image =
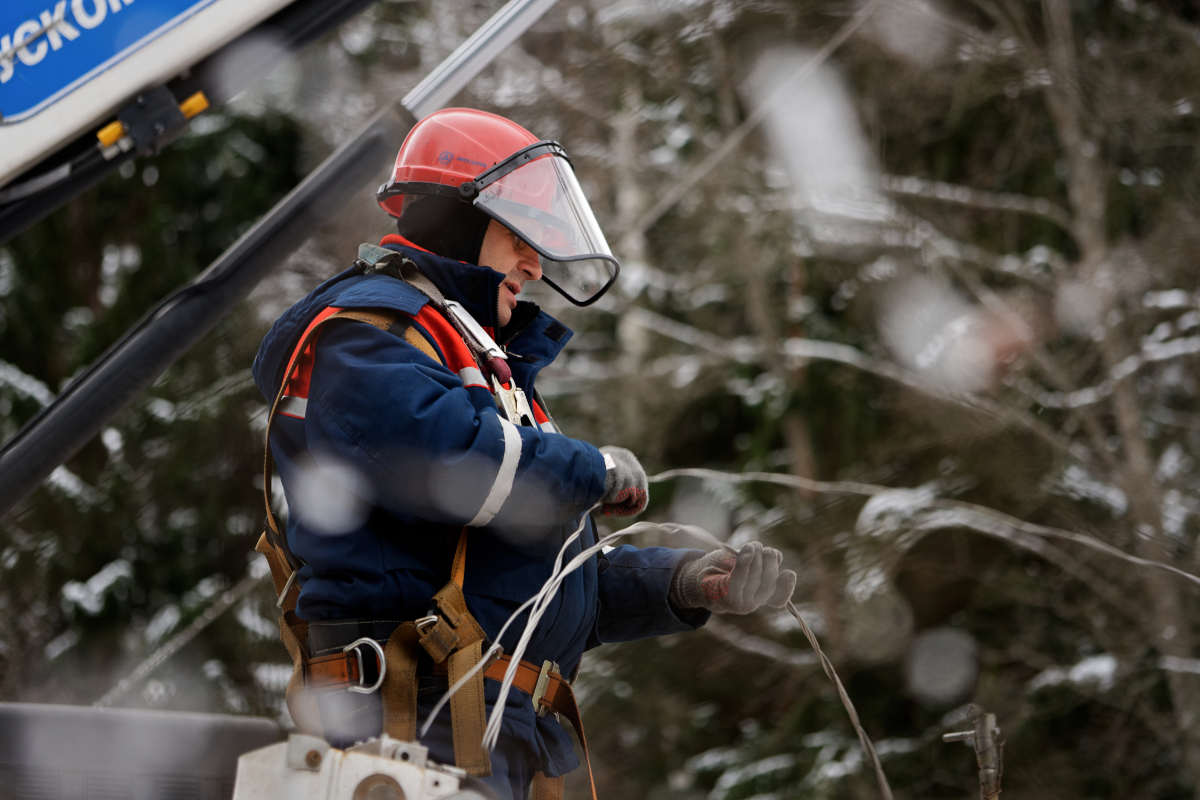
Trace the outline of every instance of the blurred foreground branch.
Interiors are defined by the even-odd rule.
[[[776,87],[769,100],[758,107],[711,152],[704,160],[676,182],[671,187],[644,216],[638,225],[637,231],[644,234],[668,211],[683,198],[726,157],[737,148],[767,115],[775,103],[784,102],[785,94],[817,71],[844,42],[869,19],[882,0],[872,0],[867,3],[793,75]]]
[[[122,699],[125,695],[198,635],[223,613],[245,597],[254,589],[264,583],[270,573],[259,573],[252,570],[239,583],[225,592],[183,630],[156,650],[107,693],[92,705],[97,708],[110,707]]]

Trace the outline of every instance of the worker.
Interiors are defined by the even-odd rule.
[[[572,331],[521,296],[531,283],[543,281],[576,305],[591,305],[613,284],[619,269],[560,145],[542,141],[508,119],[468,108],[435,112],[414,126],[398,154],[392,178],[376,195],[382,208],[397,219],[398,233],[361,248],[354,266],[320,285],[273,324],[254,362],[254,378],[273,408],[268,437],[289,511],[285,527],[267,537],[287,562],[276,574],[282,598],[298,597],[283,632],[294,631],[295,678],[315,700],[320,731],[333,746],[346,747],[386,732],[412,736],[411,695],[420,720],[496,636],[513,611],[542,588],[565,541],[583,526],[565,561],[597,541],[589,510],[620,517],[638,515],[648,502],[646,474],[632,451],[594,446],[561,433],[535,387],[536,376],[565,348]],[[480,720],[497,699],[505,660],[488,668],[478,697],[442,712],[424,740],[432,758],[478,774],[500,798],[522,799],[540,772],[538,797],[561,792],[560,777],[580,764],[557,713],[579,668],[584,651],[599,644],[695,630],[714,612],[748,613],[765,604],[781,607],[791,595],[797,576],[781,567],[781,553],[752,542],[733,553],[622,545],[592,559],[565,578],[524,653],[525,677],[508,696],[499,743],[491,753],[479,751]],[[499,642],[511,652],[522,630],[511,626]],[[294,717],[306,701],[290,692]]]

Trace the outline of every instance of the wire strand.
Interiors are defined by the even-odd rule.
[[[526,647],[541,618],[565,577],[588,561],[590,557],[617,539],[646,531],[667,529],[672,534],[687,533],[715,548],[736,552],[734,548],[701,528],[671,523],[659,524],[642,522],[603,537],[592,546],[583,550],[563,566],[562,561],[567,549],[581,534],[589,516],[585,514],[579,526],[560,549],[551,576],[537,593],[511,615],[495,639],[500,640],[508,628],[527,607],[533,607],[506,671],[500,694],[495,702],[484,734],[483,745],[492,750],[497,744],[508,694]],[[893,800],[893,795],[874,746],[862,725],[854,705],[831,662],[821,648],[819,642],[790,598],[785,607],[797,621],[836,690],[859,740],[865,755],[871,765],[884,800]],[[494,644],[480,661],[441,698],[422,729],[421,736],[425,735],[438,713],[452,695],[486,664],[500,645]],[[663,481],[665,473],[653,477]]]
[[[855,707],[831,662],[823,652],[815,635],[805,621],[792,601],[788,600],[786,608],[798,622],[806,638],[817,655],[826,674],[832,682],[855,730],[865,754],[872,765],[881,794],[885,800],[894,800],[890,786],[872,742],[861,723]]]
[[[508,618],[496,636],[493,643],[474,666],[443,694],[422,727],[419,737],[424,737],[439,713],[452,696],[499,653],[502,649],[500,642],[511,624],[527,609],[536,602],[546,591],[549,580],[539,592],[520,605]],[[580,524],[572,535],[565,540],[556,557],[551,574],[552,579],[561,568],[562,560],[569,545],[581,535],[589,516],[600,504],[598,503],[582,515]]]

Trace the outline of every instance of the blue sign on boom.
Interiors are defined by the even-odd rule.
[[[15,123],[30,117],[102,73],[216,0],[0,0],[0,124]]]

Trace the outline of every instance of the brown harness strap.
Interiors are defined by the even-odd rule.
[[[484,676],[480,670],[450,698],[452,732],[455,756],[455,765],[473,775],[483,777],[491,775],[490,753],[483,745],[487,709],[484,691]],[[452,654],[449,659],[448,670],[448,680],[452,686],[467,673],[482,657],[483,640],[478,640]]]
[[[452,563],[451,572],[451,582],[458,587],[461,592],[465,582],[465,577],[468,527],[464,526],[461,530]]]
[[[436,622],[421,629],[420,643],[436,664],[446,661],[449,683],[453,685],[468,672],[482,657],[485,634],[467,607],[462,590],[465,573],[468,529],[464,526],[460,533],[451,571],[451,580],[432,598],[432,607],[436,614]],[[490,756],[482,743],[486,720],[486,705],[484,693],[484,676],[480,670],[450,698],[451,720],[456,766],[473,775],[483,777],[491,774]]]
[[[562,800],[564,793],[564,776],[552,778],[541,772],[537,772],[532,782],[530,800]],[[595,795],[593,790],[593,799]]]
[[[417,693],[418,685],[417,672],[418,664],[417,653],[418,633],[413,622],[404,622],[393,631],[385,646],[386,672],[381,689],[384,716],[383,721],[383,732],[394,738],[404,741],[417,741]]]
[[[547,671],[545,689],[535,702],[535,710],[541,714],[548,710],[565,717],[575,730],[583,750],[585,763],[587,767],[593,800],[597,798],[594,777],[579,707],[571,686],[559,673]],[[543,671],[530,662],[520,661],[512,685],[534,697],[538,697],[538,687]],[[540,797],[546,800],[557,800],[562,797],[563,787],[562,778],[551,778],[540,772],[534,778],[532,800]],[[507,656],[501,656],[496,662],[483,671],[484,676],[493,680],[502,681],[512,660]]]
[[[307,639],[308,625],[294,613],[299,590],[287,552],[285,534],[281,530],[270,504],[270,484],[273,467],[273,457],[270,445],[270,432],[300,355],[312,344],[325,324],[336,319],[351,319],[370,324],[386,332],[398,317],[398,312],[377,312],[353,310],[337,310],[310,326],[293,352],[285,371],[283,380],[269,414],[265,439],[263,491],[268,531],[264,531],[255,549],[267,558],[282,614],[279,618],[280,637],[293,662],[293,673],[286,688],[285,699],[290,714],[302,733],[322,736],[322,728],[314,697],[306,691],[305,674],[308,658],[304,644]],[[415,681],[414,677],[412,715],[415,721]],[[413,668],[415,676],[415,657]]]
[[[441,363],[441,359],[433,347],[413,326],[410,325],[405,328],[403,337],[405,341],[415,347],[436,362]]]
[[[285,701],[290,714],[297,726],[302,732],[311,731],[319,732],[322,728],[315,696],[308,692],[305,685],[304,662],[307,657],[305,645],[308,625],[295,614],[294,610],[286,610],[279,619],[280,635],[283,643],[293,661],[294,668],[285,691]]]
[[[443,662],[454,652],[486,638],[485,633],[468,610],[462,588],[464,579],[468,529],[464,526],[460,533],[451,571],[451,580],[440,589],[430,601],[437,620],[421,627],[421,644],[436,664]]]

